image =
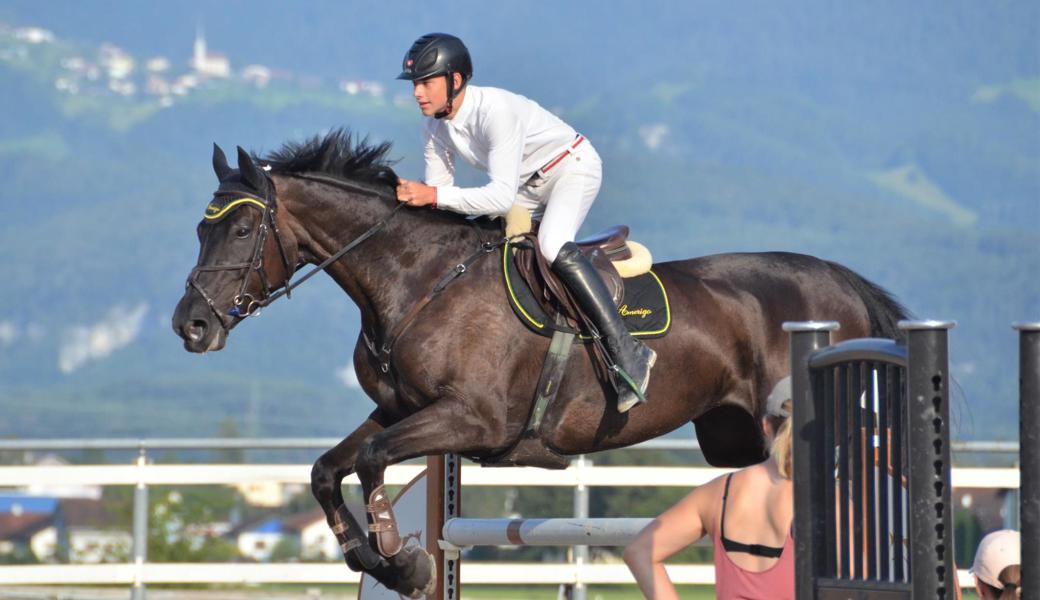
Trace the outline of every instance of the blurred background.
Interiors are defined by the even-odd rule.
[[[349,364],[360,321],[355,306],[328,280],[318,278],[235,331],[224,351],[204,357],[185,353],[169,322],[198,250],[194,229],[216,184],[210,165],[211,143],[263,153],[339,126],[393,145],[399,175],[421,178],[420,119],[407,83],[395,81],[405,49],[423,32],[446,31],[463,37],[475,59],[474,83],[519,91],[554,111],[594,141],[605,161],[605,184],[584,231],[626,222],[660,261],[727,251],[789,250],[839,261],[892,291],[917,317],[956,319],[951,356],[957,381],[955,439],[1016,438],[1016,339],[1008,324],[1040,316],[1040,5],[1034,2],[806,3],[744,2],[307,2],[248,1],[155,3],[6,0],[0,7],[0,410],[0,437],[104,436],[343,436],[371,410]]]
[[[951,337],[955,441],[1017,439],[1017,339],[1009,323],[1040,317],[1040,3],[1024,1],[830,2],[542,2],[289,2],[269,0],[145,2],[3,0],[0,17],[0,438],[339,437],[351,431],[371,410],[350,364],[359,324],[357,309],[330,280],[319,277],[237,329],[221,353],[188,355],[169,323],[198,250],[195,229],[216,185],[210,162],[212,143],[264,153],[340,126],[376,142],[391,141],[400,176],[421,178],[420,117],[408,83],[393,80],[413,39],[432,30],[460,35],[474,56],[476,84],[503,87],[537,100],[591,139],[604,159],[604,185],[583,232],[625,222],[659,261],[730,251],[791,250],[841,262],[893,292],[917,317],[958,320]],[[341,560],[305,485],[287,486],[152,486],[148,506],[147,550],[152,561]],[[138,498],[127,486],[50,488],[38,484],[0,497],[0,562],[121,562],[129,559],[131,506]],[[577,506],[568,488],[467,489],[467,516],[567,515]],[[1015,496],[1000,489],[955,491],[957,562],[966,567],[980,534],[1012,520]],[[685,488],[595,489],[584,503],[592,516],[653,516],[677,500]],[[0,450],[2,464],[131,463],[136,453],[98,449],[53,455]],[[151,451],[150,461],[313,461],[316,451],[292,453]],[[593,457],[598,464],[699,464],[695,452],[624,452]],[[466,559],[560,560],[560,549],[483,549]],[[710,548],[693,547],[678,560],[710,562]],[[485,597],[534,598],[528,588],[511,596],[497,588]],[[482,176],[462,167],[462,182],[479,185]],[[325,535],[317,546],[303,543],[312,527]],[[712,597],[708,587],[690,597]]]

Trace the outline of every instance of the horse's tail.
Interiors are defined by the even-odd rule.
[[[904,332],[898,328],[897,323],[901,320],[909,318],[909,311],[889,292],[880,286],[868,280],[845,266],[829,261],[825,261],[832,270],[856,292],[866,307],[870,324],[870,334],[874,337],[901,340],[905,338]]]

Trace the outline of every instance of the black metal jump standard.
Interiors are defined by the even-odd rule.
[[[900,322],[907,342],[882,339],[855,339],[830,346],[830,332],[839,328],[835,322],[797,322],[783,325],[791,335],[795,502],[796,596],[799,600],[938,598],[955,598],[950,467],[948,330],[955,325],[949,321]]]
[[[1019,331],[1020,359],[1019,381],[1020,389],[1020,514],[1022,549],[1022,600],[1040,600],[1040,322],[1014,324],[1014,328]]]

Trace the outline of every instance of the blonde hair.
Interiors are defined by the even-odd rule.
[[[997,588],[979,579],[980,583],[990,591],[992,596],[1001,600],[1016,600],[1021,598],[1021,565],[1009,565],[1002,570],[998,577],[999,582],[1003,585],[1003,588]]]
[[[790,416],[781,418],[771,417],[770,421],[774,426],[776,433],[770,449],[770,454],[772,458],[776,463],[780,475],[786,479],[792,479],[792,429]]]

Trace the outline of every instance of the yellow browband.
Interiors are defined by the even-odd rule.
[[[221,208],[211,203],[207,207],[205,213],[204,218],[208,220],[217,220],[224,216],[228,211],[241,204],[246,203],[251,203],[256,205],[262,210],[266,210],[266,205],[262,202],[253,198],[245,197],[230,202]]]

